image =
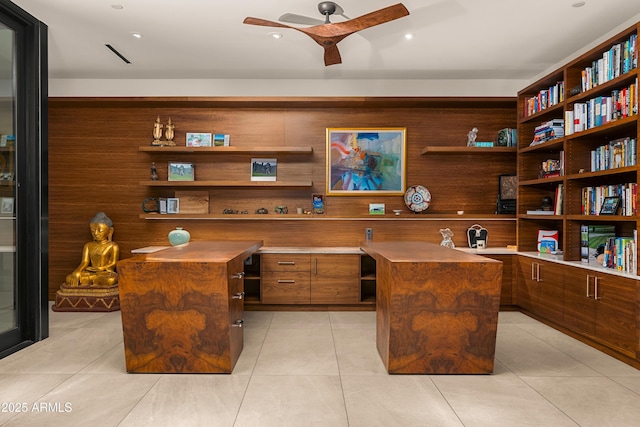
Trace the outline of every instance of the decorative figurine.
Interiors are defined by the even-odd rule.
[[[53,311],[110,311],[119,310],[118,274],[115,270],[119,255],[119,245],[112,241],[114,229],[112,221],[104,212],[98,212],[90,221],[90,229],[93,240],[83,246],[81,262],[75,270],[67,276],[65,281],[56,294],[56,300]]]
[[[551,197],[549,196],[545,196],[542,200],[542,204],[541,209],[544,211],[549,211],[553,210],[553,201]]]
[[[175,146],[175,142],[173,142],[174,134],[174,127],[175,127],[172,123],[171,119],[169,117],[168,121],[168,125],[167,123],[165,130],[166,145],[173,146]]]
[[[162,137],[162,133],[163,125],[161,124],[160,117],[158,116],[154,125],[153,132],[154,142],[153,140],[152,145],[163,145],[160,139]]]
[[[452,238],[454,234],[449,228],[444,228],[446,229],[441,229],[439,230],[443,238],[443,239],[439,245],[453,249],[455,248],[455,247],[454,243],[451,238]]]
[[[478,130],[475,126],[468,134],[468,141],[467,146],[470,147],[474,147],[476,142]]]
[[[156,181],[158,180],[158,176],[157,169],[154,161],[152,164],[150,170],[150,179],[154,181]]]
[[[256,214],[268,214],[268,210],[265,208],[260,208],[255,211]]]

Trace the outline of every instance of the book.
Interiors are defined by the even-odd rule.
[[[559,235],[558,230],[538,230],[538,245],[537,245],[539,253],[553,253],[559,250]]]
[[[527,215],[555,215],[555,212],[551,210],[547,211],[543,210],[527,210]]]
[[[598,256],[604,253],[604,249],[608,239],[615,237],[615,225],[589,225],[583,224],[581,227],[581,261],[586,263],[595,262]]]

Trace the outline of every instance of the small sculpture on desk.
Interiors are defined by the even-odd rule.
[[[440,244],[442,246],[447,247],[453,249],[455,248],[455,244],[452,240],[452,238],[454,234],[449,228],[444,228],[446,229],[441,229],[439,230],[443,238],[443,239]]]
[[[475,126],[468,134],[468,141],[467,146],[470,147],[474,147],[476,142],[478,130]]]
[[[175,146],[175,142],[173,141],[174,135],[174,127],[175,127],[172,123],[171,119],[169,117],[165,130],[166,145],[173,146]]]
[[[56,294],[56,300],[53,311],[114,311],[120,309],[118,285],[118,275],[115,270],[119,255],[119,245],[112,241],[114,229],[112,221],[104,212],[98,212],[90,222],[90,229],[93,237],[93,241],[86,243],[83,248],[81,262],[75,270],[67,276],[65,282]]]
[[[542,200],[542,204],[541,209],[544,211],[552,211],[553,209],[553,201],[551,197],[549,196],[545,196]]]
[[[153,130],[153,135],[154,139],[152,143],[152,145],[163,145],[161,140],[160,140],[162,136],[163,125],[161,124],[160,117],[158,116],[155,122]]]

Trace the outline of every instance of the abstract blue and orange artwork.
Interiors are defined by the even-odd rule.
[[[405,186],[406,128],[384,128],[376,129],[354,128],[327,128],[327,195],[370,195],[374,193],[382,195],[404,195]]]

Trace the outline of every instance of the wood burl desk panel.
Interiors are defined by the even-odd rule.
[[[424,242],[366,242],[361,245],[362,249],[376,260],[377,294],[376,298],[377,348],[388,372],[396,374],[488,374],[493,372],[502,270],[502,262]]]
[[[261,246],[263,242],[201,241],[123,260],[117,263],[126,365],[127,372],[152,373],[231,373],[243,348],[243,276],[244,260]]]

